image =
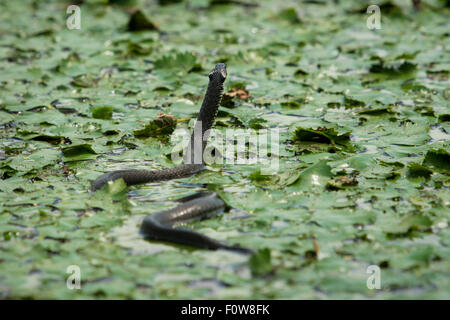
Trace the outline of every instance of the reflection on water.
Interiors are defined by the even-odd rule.
[[[108,237],[113,239],[122,247],[127,248],[131,250],[132,254],[155,254],[161,252],[170,250],[173,251],[178,249],[171,245],[166,244],[159,242],[151,242],[144,239],[139,233],[139,229],[143,219],[146,215],[136,215],[131,217],[121,226],[113,229],[109,232]]]

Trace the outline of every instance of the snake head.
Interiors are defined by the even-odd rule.
[[[221,82],[219,83],[223,83],[225,80],[227,76],[226,65],[223,63],[218,63],[211,71],[209,74],[209,77],[211,81],[215,81],[214,80]]]

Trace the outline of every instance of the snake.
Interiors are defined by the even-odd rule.
[[[227,71],[225,63],[217,63],[209,74],[209,83],[191,136],[189,145],[184,154],[184,163],[176,167],[159,170],[142,170],[136,169],[118,170],[105,173],[92,182],[91,191],[95,192],[110,182],[119,179],[123,179],[127,186],[153,182],[157,182],[192,176],[206,169],[203,157],[210,130],[214,123],[222,96],[224,83],[227,77]],[[242,253],[252,253],[252,250],[238,245],[231,245],[211,238],[182,226],[188,223],[213,217],[218,215],[226,209],[226,203],[213,191],[201,191],[197,193],[177,200],[180,204],[174,208],[148,215],[144,218],[140,228],[140,234],[146,239],[180,244],[205,249],[213,250],[222,249],[236,251]]]

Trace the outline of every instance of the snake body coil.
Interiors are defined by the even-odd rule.
[[[203,153],[210,130],[214,122],[222,95],[223,85],[227,75],[225,64],[218,63],[209,75],[209,83],[189,144],[184,157],[185,164],[172,168],[154,171],[146,170],[119,170],[103,174],[92,183],[91,191],[96,191],[110,181],[122,178],[127,185],[131,185],[168,180],[190,176],[204,170]],[[214,192],[202,192],[179,200],[182,204],[172,209],[146,216],[143,221],[140,231],[143,236],[148,239],[165,241],[189,245],[202,248],[215,250],[220,248],[245,252],[251,252],[251,250],[238,246],[231,246],[190,230],[177,228],[180,225],[193,221],[210,217],[224,210],[225,206],[224,202]]]

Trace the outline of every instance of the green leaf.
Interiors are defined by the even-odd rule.
[[[267,274],[273,270],[273,267],[271,263],[271,254],[270,249],[266,248],[262,249],[260,249],[257,251],[250,257],[249,262],[249,266],[253,276],[257,277],[258,276],[262,276]]]
[[[327,160],[321,160],[301,172],[297,181],[291,185],[291,187],[300,188],[301,190],[322,189],[325,187],[329,179],[332,175],[330,166],[327,165]]]
[[[433,169],[439,172],[445,173],[446,174],[450,174],[450,153],[447,151],[443,149],[432,149],[427,152],[423,161],[423,165],[424,165]]]
[[[397,223],[393,223],[383,229],[384,232],[391,234],[404,234],[412,230],[416,230],[423,231],[428,229],[432,225],[432,221],[427,217],[423,215],[419,214],[412,214],[403,218]]]
[[[171,52],[156,60],[155,59],[154,65],[155,69],[159,69],[163,70],[170,69],[175,69],[179,72],[180,71],[187,73],[196,65],[196,56],[189,52],[182,52],[182,53],[175,51]]]
[[[278,13],[278,18],[282,20],[284,20],[292,24],[297,24],[301,23],[301,19],[299,17],[295,8],[286,8]]]
[[[127,194],[128,188],[126,184],[123,179],[116,179],[118,180],[110,181],[104,185],[101,189],[97,191],[95,196],[100,199],[104,199],[104,197],[107,197],[113,199],[111,200],[120,201],[125,201],[127,198]]]
[[[311,152],[321,152],[326,151],[334,149],[339,150],[345,150],[349,151],[354,150],[350,142],[350,138],[351,132],[346,132],[339,134],[334,128],[330,128],[320,127],[317,129],[297,127],[294,133],[293,137],[293,141],[297,143],[300,147]],[[330,149],[330,145],[333,147]]]
[[[157,30],[159,29],[157,25],[148,19],[144,13],[140,10],[136,10],[130,17],[128,23],[128,30],[131,31],[138,31],[151,30],[149,31]]]
[[[422,177],[427,179],[432,175],[433,171],[424,166],[414,162],[412,162],[408,164],[408,169],[407,173],[408,177],[413,178],[418,178]]]
[[[99,106],[101,107],[97,107],[92,110],[92,117],[96,119],[103,119],[107,120],[112,118],[113,108],[109,106]]]
[[[173,116],[164,114],[160,114],[156,119],[151,121],[142,129],[138,129],[133,132],[136,137],[141,138],[145,138],[152,137],[157,138],[163,141],[167,141],[169,137],[176,128],[177,121]]]
[[[92,148],[91,144],[81,144],[77,145],[74,145],[62,148],[62,153],[64,157],[64,161],[66,162],[75,161],[86,160],[90,159],[95,158],[97,154]]]
[[[263,129],[264,127],[263,123],[267,123],[267,120],[266,120],[262,118],[252,118],[254,119],[250,119],[248,123],[249,128],[256,130]]]

